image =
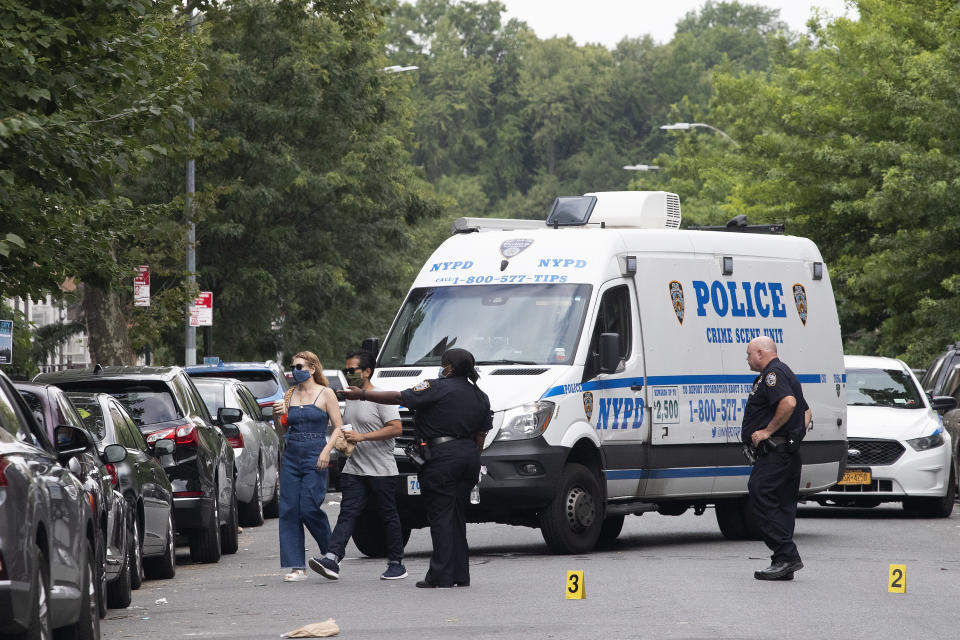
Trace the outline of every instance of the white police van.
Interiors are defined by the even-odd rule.
[[[680,229],[679,197],[667,192],[604,192],[557,199],[547,220],[458,219],[452,236],[437,249],[419,273],[381,349],[373,382],[382,389],[400,390],[439,375],[441,354],[451,346],[472,351],[495,414],[483,449],[479,504],[471,506],[468,519],[539,527],[552,552],[580,554],[617,537],[626,515],[655,511],[672,516],[714,504],[719,527],[727,538],[753,538],[746,502],[748,467],[740,449],[740,423],[755,374],[746,363],[746,345],[755,336],[768,335],[777,343],[780,356],[798,375],[815,419],[803,445],[802,493],[813,493],[834,485],[842,474],[846,453],[846,406],[840,329],[830,280],[817,247],[808,239],[780,235]],[[426,525],[415,471],[397,449],[402,481],[398,503],[405,530]],[[355,539],[363,553],[377,554],[379,535],[374,518],[368,527],[361,524]],[[402,409],[405,439],[412,436],[412,417]]]

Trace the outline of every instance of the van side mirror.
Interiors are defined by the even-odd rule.
[[[242,420],[242,411],[236,408],[220,407],[217,412],[217,421],[219,425],[232,424]]]
[[[957,400],[951,396],[936,396],[932,398],[931,404],[934,410],[942,414],[957,408]]]
[[[619,345],[620,339],[618,333],[602,333],[599,338],[599,369],[601,373],[612,373],[616,371],[620,365],[621,359],[619,353]]]
[[[379,339],[376,337],[368,337],[362,341],[361,348],[362,351],[368,351],[376,358],[379,352]]]

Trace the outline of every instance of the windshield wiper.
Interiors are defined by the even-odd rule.
[[[500,359],[498,360],[486,360],[476,361],[476,365],[512,365],[516,364],[523,365],[534,365],[538,363],[532,361],[504,359]]]

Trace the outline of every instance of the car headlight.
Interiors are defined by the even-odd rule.
[[[547,401],[537,401],[509,409],[505,412],[502,425],[496,439],[498,441],[530,439],[541,435],[548,425],[553,414],[555,403]]]
[[[944,440],[943,433],[939,431],[929,436],[908,440],[906,441],[915,451],[923,451],[935,448],[943,445],[945,441]]]

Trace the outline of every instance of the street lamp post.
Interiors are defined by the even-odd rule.
[[[726,133],[720,129],[709,124],[696,122],[692,123],[686,122],[677,122],[666,125],[661,125],[659,128],[663,130],[687,130],[699,127],[709,129],[719,134],[731,142],[735,146],[739,146],[737,142],[734,140]]]

